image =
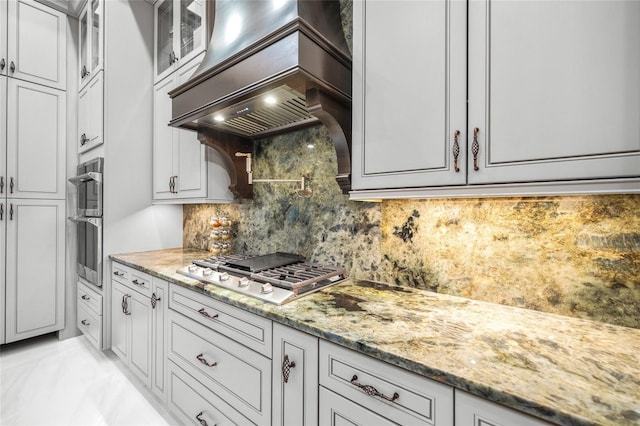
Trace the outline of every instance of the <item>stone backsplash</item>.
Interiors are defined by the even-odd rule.
[[[278,251],[298,253],[315,262],[339,264],[347,268],[352,277],[386,282],[481,300],[640,328],[640,195],[567,196],[563,197],[406,200],[366,203],[350,201],[335,181],[336,162],[334,149],[325,127],[319,126],[256,142],[254,149],[254,178],[298,179],[303,175],[308,177],[313,194],[309,199],[297,196],[297,183],[254,183],[254,200],[226,205],[184,205],[183,247],[208,248],[211,216],[229,216],[233,221],[233,249],[237,252],[263,254]]]

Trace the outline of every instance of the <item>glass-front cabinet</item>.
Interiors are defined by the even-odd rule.
[[[155,83],[159,81],[205,50],[206,46],[205,33],[204,0],[160,0],[155,5]]]
[[[80,52],[79,56],[80,60],[79,67],[80,90],[103,68],[103,38],[102,34],[103,30],[103,0],[89,0],[82,12],[79,19],[79,38]]]

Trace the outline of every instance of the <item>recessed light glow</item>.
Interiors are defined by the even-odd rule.
[[[266,104],[273,105],[277,103],[277,100],[275,96],[271,95],[267,95],[264,100]]]
[[[225,119],[222,115],[219,114],[214,116],[214,120],[218,122],[222,122],[226,120]]]
[[[312,149],[316,146],[312,143],[309,143],[307,146],[308,149]]]

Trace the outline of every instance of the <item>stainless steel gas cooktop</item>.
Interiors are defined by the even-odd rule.
[[[195,261],[190,265],[178,269],[177,273],[199,280],[203,282],[232,290],[272,303],[280,305],[344,280],[347,276],[346,269],[339,267],[306,262],[305,258],[294,254],[280,252],[261,256],[233,255],[215,256],[205,259]]]

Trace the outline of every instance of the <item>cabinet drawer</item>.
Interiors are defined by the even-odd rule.
[[[496,426],[507,425],[530,426],[550,426],[550,424],[541,420],[520,412],[511,409],[456,389],[455,394],[455,412],[456,426]]]
[[[91,310],[96,314],[100,316],[102,315],[102,296],[98,293],[90,288],[86,285],[80,282],[78,282],[77,290],[78,306],[82,306],[86,309]]]
[[[453,423],[453,388],[353,351],[325,341],[320,341],[320,384],[333,391],[395,422],[403,424],[422,423],[436,425],[449,425]],[[393,398],[398,395],[393,401],[386,400],[379,396],[369,396],[362,390],[363,386],[372,387],[387,398]]]
[[[113,262],[112,265],[112,276],[115,280],[140,293],[151,298],[151,290],[152,276],[146,273],[124,265]]]
[[[169,358],[186,371],[190,373],[226,401],[236,408],[252,421],[259,424],[268,424],[271,419],[271,360],[200,324],[175,312],[169,311]]]
[[[84,304],[80,303],[81,298],[78,298],[77,315],[77,327],[99,351],[102,349],[102,317],[97,314],[92,310],[87,308]]]
[[[185,315],[210,328],[225,335],[238,342],[270,358],[272,354],[272,321],[242,310],[235,308],[193,291],[189,289],[177,286],[170,286],[170,308]]]
[[[210,425],[232,425],[249,424],[248,420],[241,415],[223,400],[175,364],[169,361],[169,410],[184,424],[199,424],[201,419]]]
[[[346,426],[350,425],[355,426],[367,426],[371,425],[382,426],[397,426],[397,423],[378,415],[355,403],[320,386],[319,395],[319,424],[325,426]],[[414,420],[414,424],[422,424]]]

